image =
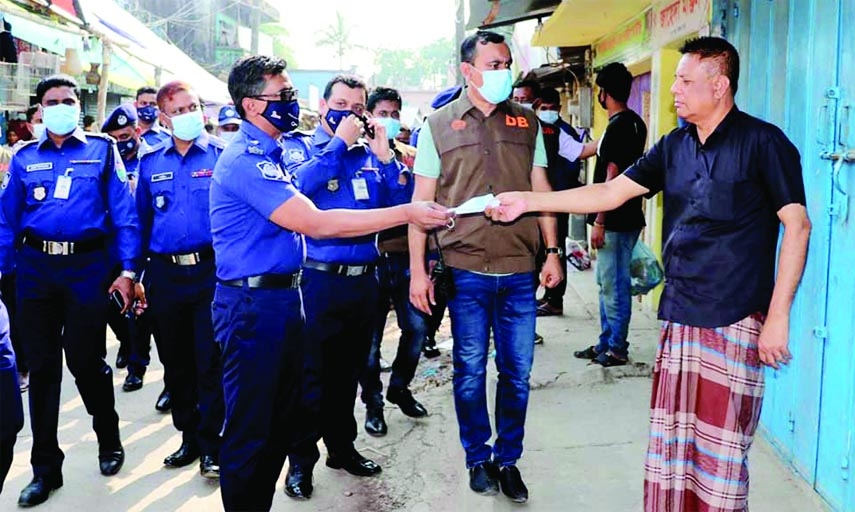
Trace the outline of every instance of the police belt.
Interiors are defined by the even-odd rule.
[[[208,247],[199,251],[185,254],[163,254],[153,253],[153,256],[176,265],[185,266],[189,266],[196,265],[207,260],[213,259],[214,255],[214,251],[212,247]]]
[[[230,280],[221,280],[220,284],[231,287],[257,289],[295,289],[299,287],[302,275],[298,272],[293,274],[265,274]]]
[[[74,242],[62,241],[48,241],[31,234],[26,234],[23,239],[22,243],[43,253],[50,255],[66,255],[79,254],[97,251],[105,249],[105,237],[101,236],[85,240]]]
[[[321,271],[349,277],[354,277],[361,276],[368,273],[373,272],[375,268],[375,264],[363,265],[347,265],[331,264],[307,259],[302,266],[305,268],[309,268]]]

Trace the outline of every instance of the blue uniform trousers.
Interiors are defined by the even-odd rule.
[[[254,289],[230,287],[218,283],[211,308],[216,340],[222,350],[225,411],[222,447],[220,453],[220,487],[225,511],[247,510],[262,511],[270,509],[277,481],[290,447],[297,433],[296,414],[301,392],[300,384],[303,360],[304,322],[299,289]]]
[[[93,416],[93,427],[102,451],[114,450],[120,446],[118,419],[115,407],[111,367],[106,363],[106,316],[108,305],[108,268],[106,250],[62,256],[52,256],[24,246],[18,254],[18,326],[30,368],[29,404],[33,443],[31,459],[34,475],[60,474],[64,455],[58,444],[57,433],[62,375],[63,349],[66,362],[88,413]]]
[[[151,283],[147,292],[149,311],[156,326],[158,354],[163,365],[165,385],[171,392],[173,424],[183,435],[184,442],[197,443],[202,453],[206,455],[218,456],[221,442],[219,436],[224,415],[222,393],[220,352],[214,338],[210,308],[216,282],[214,261],[210,259],[191,266],[181,266],[165,261],[157,256],[152,256],[148,268]]]
[[[385,328],[390,302],[394,307],[401,334],[389,384],[389,389],[407,389],[414,376],[427,333],[427,325],[428,317],[413,306],[409,299],[409,253],[386,253],[379,259],[377,272],[379,283],[377,307],[371,345],[365,370],[361,376],[359,382],[362,389],[361,398],[367,408],[382,408],[384,404],[382,396],[382,383],[380,379],[380,348]]]
[[[344,276],[304,267],[302,285],[306,322],[306,349],[304,366],[303,403],[306,413],[301,415],[302,426],[307,435],[290,453],[290,464],[311,468],[320,456],[317,446],[318,439],[322,437],[329,453],[349,453],[357,436],[357,426],[354,413],[358,379],[365,367],[375,321],[378,284],[376,275],[372,272],[358,276]],[[315,434],[307,434],[313,429]]]

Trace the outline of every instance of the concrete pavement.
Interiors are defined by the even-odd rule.
[[[530,490],[529,511],[562,511],[627,512],[641,510],[644,454],[647,436],[647,412],[651,383],[649,375],[658,337],[658,324],[653,313],[635,309],[630,334],[632,366],[605,370],[572,358],[572,351],[593,343],[599,332],[593,271],[570,274],[563,316],[539,319],[538,330],[547,341],[536,349],[524,456],[519,465]],[[451,365],[448,349],[439,358],[422,361],[412,389],[432,414],[418,421],[405,417],[393,406],[387,406],[388,436],[372,439],[361,430],[365,409],[358,400],[356,409],[360,430],[356,448],[382,465],[384,472],[376,478],[362,479],[323,467],[323,459],[315,471],[315,495],[307,502],[295,502],[284,495],[279,478],[273,510],[316,511],[497,511],[519,509],[502,496],[483,497],[470,492],[458,436],[450,383]],[[65,453],[64,484],[39,511],[221,511],[218,484],[199,477],[197,465],[175,471],[163,468],[162,459],[177,448],[181,442],[168,414],[157,413],[153,406],[162,385],[162,369],[155,354],[142,391],[122,393],[123,369],[115,373],[116,396],[127,459],[123,470],[116,477],[102,477],[97,470],[97,446],[91,423],[69,374],[65,375],[60,422],[60,442]],[[820,512],[826,510],[811,489],[780,462],[766,442],[759,437],[751,453],[751,512]],[[0,500],[0,510],[15,510],[18,493],[32,478],[28,461],[31,438],[28,424],[18,437],[15,460]],[[390,317],[383,349],[385,359],[392,361],[398,334]],[[491,406],[495,387],[495,369],[490,365],[489,384]],[[108,361],[114,362],[117,343],[110,338]],[[446,320],[440,339],[449,335]]]

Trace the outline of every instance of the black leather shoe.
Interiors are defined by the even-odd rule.
[[[343,469],[349,473],[356,476],[373,476],[379,474],[383,469],[373,461],[364,457],[354,449],[350,452],[341,454],[330,453],[326,460],[327,467],[334,469]]]
[[[169,391],[165,388],[160,394],[157,400],[155,405],[155,409],[160,412],[168,412],[171,408],[171,397]]]
[[[498,471],[494,464],[490,461],[486,461],[475,466],[469,469],[470,487],[474,492],[484,495],[491,496],[497,494],[499,489],[498,478]]]
[[[128,392],[139,390],[143,385],[143,381],[142,377],[135,375],[129,372],[122,387],[123,391]]]
[[[128,364],[128,360],[127,356],[121,353],[118,353],[117,356],[115,365],[117,369],[122,369],[126,368]]]
[[[218,479],[220,476],[220,467],[217,458],[211,455],[202,455],[200,459],[200,472],[201,476],[211,479]]]
[[[53,490],[61,488],[63,484],[63,480],[61,475],[52,476],[46,475],[40,475],[34,477],[30,483],[21,491],[18,502],[19,507],[30,507],[46,502]]]
[[[414,399],[409,389],[392,389],[390,388],[387,393],[387,400],[391,403],[398,405],[402,412],[407,416],[414,418],[418,418],[426,416],[428,413],[424,406]]]
[[[175,452],[165,458],[163,464],[166,466],[175,468],[184,467],[194,462],[198,458],[200,457],[200,451],[197,445],[187,442],[182,442],[180,448]]]
[[[422,350],[425,357],[430,359],[435,358],[441,355],[439,350],[436,346],[436,340],[432,337],[427,337]]]
[[[518,468],[514,465],[510,465],[501,468],[499,474],[499,482],[503,493],[515,503],[525,503],[528,499],[528,490],[522,479]]]
[[[309,500],[313,491],[312,475],[312,471],[299,466],[289,466],[285,482],[285,494],[294,499],[301,500]]]
[[[99,452],[98,458],[100,471],[103,476],[111,476],[117,474],[123,465],[125,458],[125,453],[121,445],[118,449],[110,451],[105,451]]]
[[[364,428],[368,434],[377,437],[381,437],[387,435],[387,425],[384,418],[383,412],[383,408],[372,408],[367,408]]]

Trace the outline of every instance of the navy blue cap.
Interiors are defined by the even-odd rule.
[[[459,97],[462,90],[462,86],[457,85],[448,88],[442,91],[435,97],[431,103],[431,107],[435,109],[439,109]]]
[[[124,128],[128,126],[132,126],[136,125],[138,119],[136,109],[131,104],[123,104],[114,109],[101,127],[101,131],[106,133]]]
[[[241,120],[234,106],[230,105],[226,105],[220,108],[218,119],[218,125],[222,126],[226,124],[240,124]]]

